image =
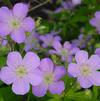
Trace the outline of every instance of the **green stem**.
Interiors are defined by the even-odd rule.
[[[30,93],[31,95],[30,91],[27,98],[27,101],[30,101]]]
[[[70,90],[76,83],[78,81],[75,80],[69,89],[66,90],[65,88],[65,93],[63,97],[63,100],[65,101],[65,96],[66,98],[67,94]]]
[[[29,11],[30,12],[46,4],[51,0],[48,0],[36,6],[31,8]]]

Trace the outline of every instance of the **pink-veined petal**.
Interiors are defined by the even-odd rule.
[[[19,80],[15,79],[17,80],[13,82],[15,83],[12,84],[12,90],[15,94],[22,95],[23,95],[29,92],[30,87],[29,83],[28,83],[25,81],[21,79],[17,79]]]
[[[33,86],[32,89],[33,94],[36,96],[41,97],[45,95],[48,89],[48,86],[43,84],[42,82],[41,84],[37,86]]]
[[[78,81],[80,84],[82,88],[89,88],[93,85],[88,78],[82,77],[78,77]]]
[[[8,67],[3,67],[0,72],[0,78],[4,83],[9,84],[13,83],[14,79],[14,74],[12,68]]]
[[[72,77],[76,77],[80,74],[79,70],[78,65],[74,63],[70,63],[68,67],[68,71],[69,75],[74,76]]]
[[[37,54],[36,54],[33,52],[27,52],[23,59],[22,64],[28,68],[30,69],[34,69],[38,67],[40,64],[40,59]]]
[[[54,78],[56,81],[62,78],[66,73],[66,69],[62,66],[56,66],[54,70]]]
[[[78,51],[75,56],[76,62],[80,64],[86,63],[88,59],[88,53],[87,52],[82,50],[83,51]]]
[[[43,58],[45,59],[42,59],[39,67],[42,71],[49,72],[53,72],[54,65],[51,59],[47,58]]]
[[[17,3],[13,8],[13,12],[14,16],[20,19],[22,19],[26,17],[28,12],[28,5],[23,3]]]
[[[25,31],[32,32],[32,31],[35,27],[35,22],[31,17],[27,17],[23,20],[22,25],[22,27]]]
[[[7,65],[10,67],[15,68],[21,64],[22,60],[22,58],[19,52],[13,51],[14,52],[10,52],[7,57]]]
[[[11,37],[15,42],[20,43],[24,42],[26,37],[25,34],[24,30],[20,28],[21,29],[16,30],[12,32]]]
[[[56,82],[50,85],[49,87],[49,91],[53,94],[60,94],[64,91],[65,87],[64,82],[63,81],[59,81],[57,82]]]

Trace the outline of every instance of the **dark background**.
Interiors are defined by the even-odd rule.
[[[41,4],[47,0],[0,0],[0,6],[5,6],[3,5],[10,7],[8,8],[12,8],[14,4],[21,2],[22,2],[30,4],[30,7],[34,7],[40,4]],[[56,3],[55,2],[51,3],[53,2],[49,3],[48,3],[30,12],[31,15],[35,17],[39,16],[45,19],[49,18],[48,17],[48,16],[43,10],[45,9],[50,10],[54,10],[56,7]],[[9,1],[10,1],[10,2],[9,3]]]

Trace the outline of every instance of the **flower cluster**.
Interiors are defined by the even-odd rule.
[[[56,94],[60,95],[64,91],[67,86],[62,78],[67,76],[71,78],[74,77],[78,82],[82,88],[89,88],[94,85],[95,86],[100,86],[100,71],[99,73],[100,67],[100,48],[96,49],[94,54],[93,54],[89,57],[88,51],[82,50],[80,50],[86,47],[87,47],[87,43],[92,39],[91,34],[86,37],[82,34],[76,39],[63,42],[59,33],[59,36],[55,31],[51,31],[50,33],[44,35],[40,35],[38,31],[35,28],[35,21],[31,17],[27,17],[27,16],[29,9],[28,4],[20,3],[16,3],[12,10],[6,7],[5,6],[0,8],[0,43],[2,46],[6,46],[7,42],[9,45],[11,44],[11,48],[12,48],[14,44],[19,49],[14,49],[10,50],[7,56],[6,66],[3,66],[0,71],[0,80],[4,82],[4,83],[8,85],[12,85],[12,90],[15,94],[20,95],[24,95],[30,91],[30,88],[32,88],[32,93],[36,96],[40,97],[45,96],[48,91],[52,94]],[[90,24],[95,27],[98,31],[100,34],[100,11],[97,11],[94,18],[90,20]],[[73,0],[69,1],[70,0],[67,1],[67,5],[66,7],[65,2],[62,3],[63,7],[67,9],[68,8],[72,9],[75,6],[81,4],[81,0]],[[57,65],[54,61],[54,60],[50,58],[51,55],[60,57],[60,61],[56,61],[61,63],[61,65]],[[43,51],[41,50],[44,49],[44,51],[46,47],[48,55]],[[9,40],[10,40],[10,44],[9,44]],[[69,4],[74,4],[72,5]]]
[[[65,88],[64,83],[62,80],[60,80],[66,73],[66,69],[62,66],[54,66],[53,61],[52,63],[51,59],[47,58],[44,58],[43,60],[42,58],[39,68],[40,69],[42,73],[41,76],[43,77],[43,81],[38,85],[37,86],[33,86],[33,91],[34,95],[39,96],[44,96],[46,93],[48,89],[52,94],[61,94],[62,92],[62,90],[63,92]]]
[[[66,69],[62,66],[54,66],[54,65],[51,59],[47,58],[41,60],[41,63],[40,61],[40,57],[39,59],[38,55],[33,52],[27,52],[23,59],[19,52],[14,51],[9,53],[7,59],[7,66],[3,67],[0,72],[0,78],[4,83],[8,84],[12,84],[12,91],[17,94],[23,95],[29,92],[30,87],[30,83],[33,87],[33,93],[37,96],[43,96],[47,93],[46,92],[48,88],[52,94],[61,94],[65,87],[64,84],[64,82],[60,80],[66,73]]]

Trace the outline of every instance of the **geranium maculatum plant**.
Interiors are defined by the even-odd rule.
[[[90,0],[92,1],[86,0],[2,0],[0,3],[0,101],[100,101],[100,9],[99,0]]]

